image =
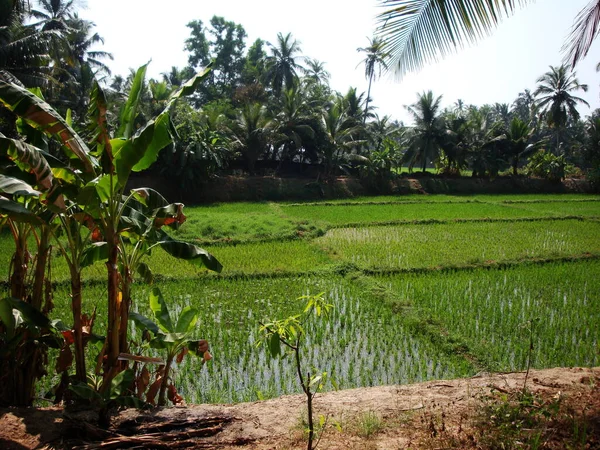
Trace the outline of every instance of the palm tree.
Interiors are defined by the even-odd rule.
[[[277,114],[272,114],[273,128],[276,135],[275,150],[273,154],[274,160],[280,150],[280,168],[284,161],[291,162],[303,149],[303,140],[314,138],[315,131],[311,125],[312,120],[312,112],[305,96],[304,90],[299,86],[295,86],[291,88],[284,90],[280,100],[280,104],[276,106],[277,110]]]
[[[434,62],[461,47],[466,43],[474,43],[491,32],[505,16],[512,14],[518,7],[534,1],[532,0],[378,0],[387,9],[378,16],[377,37],[386,43],[386,48],[390,55],[389,66],[394,68],[399,77],[407,72],[419,70],[427,63]],[[572,31],[567,41],[566,48],[570,63],[574,66],[581,57],[585,56],[593,41],[600,31],[600,0],[591,0],[588,6],[579,13]]]
[[[557,152],[560,142],[560,134],[570,118],[576,122],[580,116],[576,108],[577,104],[581,103],[590,106],[585,100],[571,94],[579,90],[587,91],[587,85],[579,83],[574,72],[570,72],[566,65],[562,65],[558,67],[550,66],[550,71],[541,76],[537,81],[539,84],[533,95],[537,98],[537,105],[542,111],[549,125],[556,130],[556,138]]]
[[[592,44],[593,40],[597,37],[600,32],[600,0],[591,0],[589,4],[580,11],[577,16],[573,25],[572,30],[563,47],[563,50],[566,54],[565,60],[573,69],[580,60],[586,56]]]
[[[29,87],[42,86],[48,84],[50,71],[48,67],[50,60],[48,52],[59,37],[57,33],[50,31],[38,31],[34,25],[26,24],[26,10],[20,2],[1,0],[0,5],[0,71],[8,71],[21,82]]]
[[[259,103],[254,103],[250,104],[245,104],[238,113],[237,116],[230,126],[230,129],[233,140],[233,146],[239,150],[244,158],[250,174],[254,174],[257,160],[266,152],[268,139],[271,133],[271,122],[268,118],[264,106]]]
[[[369,102],[372,82],[377,76],[381,76],[382,70],[388,71],[388,67],[386,61],[389,55],[388,53],[384,51],[384,42],[378,38],[368,39],[370,41],[368,46],[364,48],[358,48],[356,51],[366,53],[366,57],[358,64],[364,63],[365,67],[365,76],[369,81],[364,118],[362,122],[366,122],[368,107]]]
[[[278,32],[276,45],[268,43],[271,51],[271,56],[267,57],[266,64],[267,67],[266,74],[267,81],[271,83],[273,90],[278,97],[281,92],[284,84],[287,89],[291,89],[294,85],[298,77],[296,72],[301,68],[296,61],[297,56],[301,51],[300,42],[292,38],[291,32],[284,36]]]
[[[321,125],[325,132],[325,142],[321,149],[321,155],[325,164],[325,175],[328,176],[332,174],[342,158],[361,142],[357,140],[358,135],[363,128],[359,125],[349,126],[345,115],[345,109],[343,99],[339,97],[322,115],[322,121]]]
[[[301,68],[305,78],[318,85],[328,85],[331,74],[325,69],[324,63],[316,59],[305,57],[305,63],[306,67]]]
[[[493,141],[499,144],[503,152],[509,160],[513,171],[514,176],[518,176],[518,165],[521,159],[533,153],[540,148],[544,144],[544,140],[533,141],[533,137],[536,130],[527,123],[523,121],[518,117],[514,117],[511,121],[509,125],[500,136],[496,137]]]
[[[417,102],[411,105],[406,107],[408,111],[412,116],[415,122],[412,132],[412,136],[410,145],[404,157],[404,162],[409,162],[411,168],[418,159],[422,165],[422,171],[426,173],[427,163],[436,159],[439,155],[440,150],[443,146],[446,136],[443,119],[440,115],[440,110],[441,96],[435,98],[432,92],[428,91],[418,95]]]
[[[537,111],[533,95],[529,89],[525,89],[524,91],[519,93],[516,100],[512,103],[512,110],[515,115],[525,122],[531,122],[535,127],[535,123],[537,120]]]
[[[40,8],[31,10],[31,15],[40,21],[35,25],[39,27],[44,31],[53,30],[66,31],[69,27],[67,22],[76,8],[81,2],[77,0],[70,0],[66,1],[60,0],[37,0]]]

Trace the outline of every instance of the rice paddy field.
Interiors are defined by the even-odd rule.
[[[307,322],[303,356],[307,366],[329,374],[328,390],[470,376],[482,371],[524,371],[530,359],[532,367],[600,366],[600,195],[534,195],[420,196],[372,197],[308,203],[239,203],[186,207],[187,222],[173,236],[201,245],[223,263],[223,273],[215,274],[156,251],[146,260],[171,310],[176,312],[190,304],[202,311],[196,335],[209,340],[214,359],[203,366],[198,360],[186,359],[174,370],[176,384],[188,402],[235,402],[261,399],[300,391],[291,358],[272,359],[259,343],[259,323],[301,313],[305,303],[299,296],[321,293],[334,307],[329,317]],[[98,309],[98,323],[106,324],[104,268],[101,264],[86,269],[85,310]],[[53,316],[70,324],[68,272],[59,255],[53,264],[55,305]],[[152,288],[140,282],[134,286],[134,310],[149,316],[148,295]],[[9,234],[0,234],[0,265],[7,268],[12,250]],[[133,352],[140,335],[131,325]]]

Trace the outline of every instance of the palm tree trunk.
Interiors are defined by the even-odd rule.
[[[368,112],[368,108],[370,99],[370,96],[372,81],[374,73],[372,71],[369,78],[369,82],[367,95],[364,114],[363,120],[363,124],[366,123],[367,116]]]

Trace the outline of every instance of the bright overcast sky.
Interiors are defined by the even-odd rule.
[[[345,93],[350,85],[366,92],[367,85],[362,64],[357,67],[363,57],[356,49],[367,45],[375,27],[375,15],[380,11],[375,0],[354,1],[346,0],[305,0],[301,2],[285,0],[238,0],[230,1],[172,0],[168,3],[144,0],[87,0],[88,7],[79,15],[96,23],[97,32],[106,39],[103,49],[115,55],[109,65],[115,74],[127,75],[129,68],[136,68],[151,59],[150,76],[158,77],[173,66],[185,67],[188,54],[182,49],[190,31],[185,25],[192,20],[202,20],[206,25],[214,14],[243,25],[247,33],[247,48],[257,38],[275,43],[277,32],[290,33],[300,41],[303,55],[323,61],[331,76],[331,87]],[[443,106],[452,105],[459,97],[467,104],[512,103],[519,93],[527,88],[534,90],[537,78],[550,69],[548,65],[559,65],[561,61],[560,49],[577,14],[590,0],[538,0],[504,21],[492,36],[416,73],[408,75],[399,82],[389,75],[374,83],[371,96],[379,114],[410,122],[403,106],[415,102],[417,92],[432,90],[435,95],[443,95]],[[600,107],[599,93],[600,75],[595,69],[600,60],[600,37],[594,44],[587,57],[576,67],[579,82],[588,84],[589,92],[577,94],[588,101],[592,110]],[[590,109],[584,106],[579,110],[584,115],[590,114]]]

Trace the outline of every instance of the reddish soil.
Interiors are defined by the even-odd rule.
[[[114,414],[111,430],[107,432],[95,428],[93,413],[66,411],[59,407],[38,409],[0,409],[0,448],[11,449],[55,448],[162,448],[285,449],[306,448],[301,422],[305,407],[303,396],[293,395],[265,401],[228,405],[197,405],[141,411],[130,409]],[[508,398],[511,394],[522,391],[525,373],[502,374],[485,374],[468,379],[442,380],[403,386],[388,386],[329,392],[317,395],[315,399],[315,415],[326,421],[318,449],[333,449],[478,448],[495,448],[486,441],[487,422],[496,418],[484,414],[492,399]],[[540,448],[600,448],[600,369],[556,368],[531,371],[526,387],[536,398],[532,408],[552,417],[544,419]],[[360,425],[368,417],[375,417],[370,430],[367,424]],[[561,412],[555,414],[549,405],[560,404]],[[170,440],[161,444],[157,439],[166,437]],[[506,448],[529,448],[526,444]],[[208,431],[198,431],[200,424]],[[140,427],[131,432],[132,425]]]

